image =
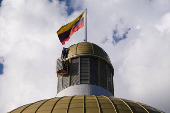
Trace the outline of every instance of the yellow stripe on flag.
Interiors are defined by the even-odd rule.
[[[81,15],[71,22],[66,25],[62,26],[57,32],[58,35],[67,31],[71,29],[77,21],[82,19],[82,17],[83,19],[85,14],[83,13],[85,13],[84,11]]]

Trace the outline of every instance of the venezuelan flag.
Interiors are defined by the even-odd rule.
[[[83,27],[84,25],[84,17],[85,13],[84,11],[81,15],[71,22],[66,25],[62,26],[57,32],[59,38],[61,43],[63,44],[61,45],[64,45],[66,40],[67,42],[69,40],[71,35],[79,29]]]

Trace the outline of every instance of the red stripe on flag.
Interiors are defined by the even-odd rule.
[[[83,21],[80,25],[72,28],[70,33],[69,37],[75,32],[79,29],[83,27],[84,26],[84,22]]]
[[[68,41],[73,33],[76,32],[76,31],[84,26],[84,22],[83,22],[78,26],[74,27],[71,29],[69,37],[62,41],[61,40],[62,45],[64,45],[66,40],[67,41]]]

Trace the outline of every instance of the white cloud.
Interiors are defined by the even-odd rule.
[[[163,15],[162,19],[161,17],[161,22],[157,25],[156,26],[157,29],[163,34],[165,34],[165,32],[169,33],[170,31],[170,13],[165,13],[167,14]]]
[[[3,63],[4,62],[4,58],[2,57],[0,57],[0,63]]]
[[[1,19],[1,29],[0,56],[3,56],[5,60],[3,64],[4,64],[4,74],[0,78],[0,88],[1,92],[0,96],[1,100],[0,105],[0,112],[4,113],[15,108],[20,106],[24,104],[39,100],[45,98],[50,98],[55,96],[56,92],[56,84],[57,78],[55,72],[55,60],[60,56],[60,52],[62,47],[57,37],[56,30],[62,25],[59,21],[63,18],[60,13],[67,13],[62,10],[66,7],[63,5],[58,3],[58,1],[51,3],[47,1],[18,1],[14,2],[8,1],[3,1],[2,4],[0,21]]]
[[[146,0],[142,1],[130,0],[129,1],[123,0],[92,0],[87,0],[82,2],[74,1],[76,4],[71,3],[76,10],[78,7],[87,8],[88,10],[88,41],[100,45],[108,53],[115,69],[114,81],[115,91],[115,96],[123,98],[131,99],[135,101],[139,101],[150,105],[166,112],[170,111],[168,106],[170,91],[169,84],[170,52],[169,54],[170,47],[169,42],[170,44],[170,0],[158,0],[152,1]],[[22,105],[42,99],[54,97],[56,95],[57,79],[55,71],[55,61],[60,55],[62,47],[55,32],[63,25],[69,22],[78,16],[83,11],[75,11],[72,15],[68,16],[66,11],[66,7],[64,2],[59,3],[57,0],[50,2],[47,0],[15,0],[15,2],[10,0],[3,0],[0,10],[0,56],[4,58],[4,73],[0,77],[0,112],[4,113]],[[116,27],[118,23],[119,35],[121,36],[125,28],[131,28],[126,39],[121,41],[114,46],[113,43],[113,31]],[[72,35],[72,36],[65,46],[67,47],[75,43],[82,42],[84,39],[84,28]],[[105,43],[101,43],[107,38],[108,39]]]

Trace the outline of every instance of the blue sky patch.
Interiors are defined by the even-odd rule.
[[[71,5],[71,0],[58,0],[61,2],[66,2],[66,6],[68,7],[67,10],[67,14],[70,15],[75,11],[73,7]]]
[[[1,4],[2,0],[0,0],[0,6],[1,8]]]
[[[119,30],[118,31],[117,27],[116,25],[116,29],[113,30],[113,37],[112,35],[113,39],[113,44],[116,44],[122,40],[126,39],[127,37],[127,35],[131,28],[129,28],[125,29],[123,34],[121,36],[118,34]]]
[[[0,75],[3,74],[3,65],[4,64],[0,63]]]
[[[4,58],[2,57],[0,57],[0,75],[4,73],[3,72],[4,64],[3,66]]]

